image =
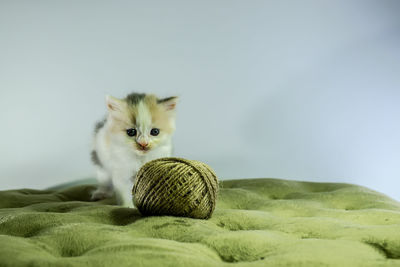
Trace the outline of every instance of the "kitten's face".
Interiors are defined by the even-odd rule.
[[[139,154],[143,154],[155,148],[167,140],[171,138],[175,128],[175,108],[177,101],[177,97],[173,97],[162,99],[157,99],[155,95],[135,94],[131,94],[122,100],[111,97],[107,97],[107,107],[109,111],[109,119],[111,119],[111,130],[113,133],[124,137],[127,144]]]

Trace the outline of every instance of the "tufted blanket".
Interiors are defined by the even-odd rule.
[[[400,204],[379,193],[356,185],[344,184],[300,182],[272,179],[247,179],[222,182],[217,207],[211,219],[203,220],[175,217],[142,217],[137,210],[114,206],[114,199],[90,203],[89,195],[94,185],[83,185],[51,190],[35,190],[25,189],[0,192],[0,266],[191,266],[377,266],[400,266]]]

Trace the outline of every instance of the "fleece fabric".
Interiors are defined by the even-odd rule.
[[[20,189],[0,192],[0,266],[167,266],[375,266],[400,266],[400,203],[372,190],[355,185],[345,184],[301,182],[275,179],[246,179],[221,182],[216,210],[209,220],[194,219],[182,217],[164,216],[144,217],[137,210],[115,206],[115,198],[90,203],[90,193],[95,185],[68,186],[49,190]]]

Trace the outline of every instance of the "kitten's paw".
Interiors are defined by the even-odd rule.
[[[120,203],[120,207],[121,206],[128,208],[135,208],[134,203],[133,205],[133,201],[122,201],[124,202]]]
[[[112,192],[100,190],[99,189],[97,190],[93,192],[92,191],[91,201],[97,201],[105,199],[112,197]]]

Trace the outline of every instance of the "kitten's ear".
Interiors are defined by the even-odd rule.
[[[122,100],[116,98],[109,95],[106,95],[106,102],[107,108],[110,114],[111,114],[115,117],[120,117],[125,109],[126,103]]]
[[[123,107],[123,101],[112,96],[108,95],[107,94],[105,98],[106,102],[107,108],[110,112],[115,111],[122,111]]]
[[[163,99],[159,99],[158,102],[158,104],[162,105],[167,111],[175,110],[176,105],[178,101],[178,97],[174,96],[172,97],[168,97]]]

